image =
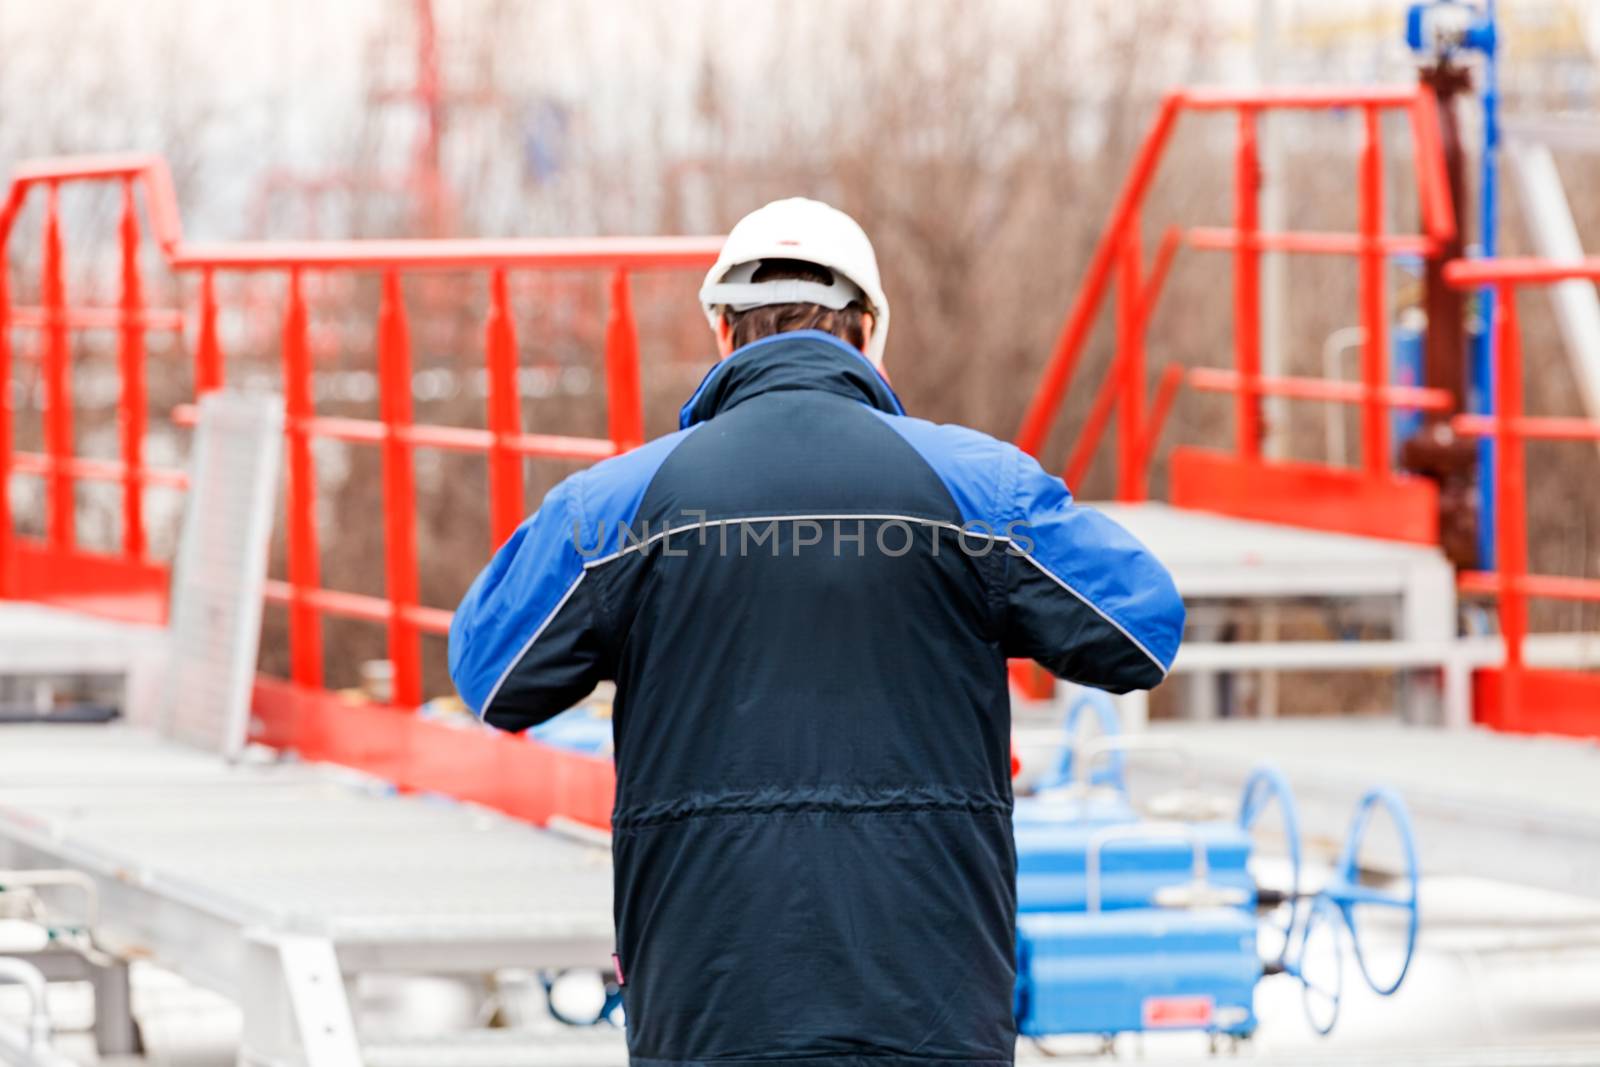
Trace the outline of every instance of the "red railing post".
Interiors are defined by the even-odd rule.
[[[1139,462],[1141,470],[1141,484],[1147,486],[1149,471],[1163,429],[1186,375],[1184,365],[1170,362],[1163,369],[1156,388],[1155,397],[1148,416],[1145,421],[1145,431],[1140,445]]]
[[[9,497],[9,485],[13,462],[12,381],[11,317],[7,263],[0,259],[0,597],[9,595],[12,552],[12,521]]]
[[[124,178],[121,228],[122,260],[121,327],[119,337],[119,366],[121,382],[120,421],[123,468],[123,552],[130,559],[142,561],[147,554],[143,517],[143,486],[144,476],[143,445],[147,414],[142,285],[138,260],[140,234],[132,178]]]
[[[388,647],[393,669],[393,703],[412,709],[422,703],[422,687],[419,631],[409,615],[419,601],[415,490],[411,446],[404,436],[412,422],[412,375],[407,321],[399,275],[392,270],[384,273],[379,318],[378,356],[380,389],[380,416],[385,429],[382,454],[384,505],[386,583],[389,602]]]
[[[1495,434],[1498,456],[1495,473],[1497,553],[1501,631],[1505,647],[1505,662],[1501,677],[1502,714],[1513,719],[1521,713],[1521,685],[1523,670],[1523,640],[1527,630],[1527,608],[1522,584],[1527,572],[1526,493],[1523,441],[1517,424],[1523,415],[1522,353],[1517,317],[1516,286],[1505,281],[1496,286],[1497,346]]]
[[[1117,499],[1126,502],[1141,501],[1146,495],[1140,454],[1143,435],[1143,406],[1145,370],[1143,339],[1143,299],[1140,222],[1138,210],[1132,210],[1128,215],[1120,246],[1118,261],[1117,346],[1119,356],[1113,363],[1120,377],[1120,412],[1118,422]]]
[[[1386,260],[1382,245],[1384,198],[1380,113],[1371,105],[1364,108],[1364,140],[1359,162],[1360,298],[1360,319],[1364,332],[1361,364],[1364,395],[1361,407],[1362,459],[1366,475],[1381,478],[1389,468],[1387,415],[1381,392],[1388,380],[1388,327],[1385,308]]]
[[[511,447],[509,442],[521,432],[520,399],[517,384],[517,346],[506,271],[498,268],[491,275],[490,306],[486,327],[487,397],[487,424],[492,437],[489,449],[490,513],[491,548],[497,548],[507,540],[523,518],[525,509],[524,465],[522,456]]]
[[[223,361],[218,334],[218,306],[215,291],[214,271],[208,268],[202,271],[200,305],[199,335],[196,350],[195,381],[195,393],[199,396],[222,387],[224,380]]]
[[[613,273],[611,288],[611,303],[606,342],[609,429],[611,438],[619,451],[626,451],[642,444],[644,439],[637,333],[632,309],[628,273],[620,268]]]
[[[1261,307],[1259,251],[1258,247],[1260,170],[1258,157],[1257,114],[1254,106],[1240,106],[1238,117],[1238,138],[1235,174],[1235,209],[1239,243],[1235,255],[1235,328],[1236,368],[1240,376],[1240,388],[1236,398],[1237,451],[1242,459],[1259,459],[1262,436],[1260,397],[1260,339]]]
[[[283,340],[288,456],[288,516],[286,521],[289,583],[291,587],[290,616],[291,675],[296,684],[317,689],[323,685],[323,650],[320,615],[309,597],[320,587],[320,564],[316,520],[317,491],[309,421],[314,414],[309,342],[309,319],[303,291],[302,271],[292,268],[288,278],[288,295]]]
[[[1114,353],[1111,365],[1108,369],[1106,379],[1098,390],[1063,471],[1063,479],[1069,488],[1080,486],[1092,463],[1105,427],[1113,412],[1118,396],[1121,377],[1120,354]]]
[[[46,451],[50,459],[49,502],[47,525],[48,541],[55,550],[71,550],[75,540],[74,480],[70,468],[73,449],[72,376],[65,283],[65,273],[57,182],[49,183],[47,195],[42,268],[42,295],[47,324],[44,336],[43,368],[46,393],[45,428]]]

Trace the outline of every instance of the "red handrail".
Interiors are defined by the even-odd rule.
[[[145,335],[139,320],[144,301],[139,262],[140,231],[133,187],[124,181],[120,230],[122,291],[120,305],[122,316],[119,333],[119,372],[122,390],[119,408],[124,475],[122,500],[124,553],[136,560],[144,560],[147,548],[144,523],[142,471],[144,467],[143,448],[148,408],[145,378]]]
[[[1451,261],[1445,268],[1445,279],[1453,285],[1463,288],[1490,286],[1500,289],[1528,284],[1547,284],[1567,280],[1586,280],[1600,282],[1600,256],[1568,261],[1549,260],[1532,257],[1507,257],[1488,259],[1468,259]]]
[[[1151,450],[1140,445],[1159,436],[1160,425],[1146,426],[1143,333],[1173,251],[1181,243],[1193,248],[1228,251],[1234,255],[1235,366],[1225,387],[1235,395],[1236,453],[1245,460],[1259,459],[1261,436],[1260,399],[1268,395],[1287,395],[1362,405],[1363,473],[1376,478],[1388,473],[1387,407],[1439,408],[1442,397],[1432,392],[1392,390],[1387,381],[1387,319],[1384,280],[1385,257],[1403,253],[1434,255],[1454,237],[1454,215],[1439,141],[1436,103],[1426,88],[1403,86],[1176,90],[1165,95],[1135,158],[1016,436],[1017,445],[1038,456],[1055,421],[1115,268],[1118,297],[1116,354],[1066,466],[1069,483],[1086,473],[1099,439],[1114,412],[1118,418],[1118,499],[1143,499]],[[1326,383],[1330,388],[1318,391],[1305,379],[1264,379],[1260,364],[1260,254],[1265,251],[1352,255],[1361,262],[1360,317],[1366,329],[1360,384]],[[1358,168],[1360,219],[1357,234],[1261,231],[1258,202],[1257,115],[1270,109],[1359,109],[1363,120],[1364,141]],[[1230,110],[1237,113],[1234,226],[1166,231],[1149,277],[1140,278],[1138,216],[1180,112]],[[1379,118],[1388,109],[1406,111],[1411,121],[1423,234],[1383,233],[1383,170]],[[1196,387],[1217,389],[1224,380],[1203,368],[1187,379]],[[1170,384],[1167,398],[1150,412],[1170,408]]]
[[[1600,257],[1571,262],[1523,258],[1451,261],[1443,270],[1446,281],[1460,288],[1491,287],[1495,301],[1496,343],[1494,347],[1495,416],[1459,415],[1451,421],[1452,428],[1461,435],[1492,437],[1496,443],[1495,488],[1496,572],[1470,571],[1459,575],[1461,591],[1496,596],[1506,661],[1498,676],[1500,708],[1513,719],[1508,725],[1527,729],[1545,727],[1573,732],[1600,733],[1600,677],[1555,675],[1556,687],[1542,688],[1534,701],[1529,688],[1548,672],[1534,672],[1527,667],[1524,646],[1528,631],[1528,598],[1547,598],[1600,603],[1600,579],[1529,573],[1526,440],[1600,441],[1600,419],[1533,417],[1524,416],[1524,364],[1516,296],[1521,286],[1549,284],[1569,280],[1600,281]],[[1564,715],[1552,702],[1565,702],[1578,716]]]
[[[1394,386],[1387,375],[1386,258],[1400,253],[1437,257],[1456,237],[1435,97],[1423,87],[1377,89],[1185,90],[1165,96],[1117,200],[1017,435],[1017,444],[1035,454],[1044,446],[1111,279],[1117,281],[1116,350],[1065,467],[1069,483],[1084,476],[1110,418],[1119,418],[1117,497],[1140,500],[1148,464],[1179,383],[1235,396],[1236,456],[1246,464],[1260,464],[1260,398],[1270,395],[1360,405],[1363,461],[1356,477],[1373,486],[1373,501],[1397,501],[1389,470],[1388,408],[1454,413],[1455,399],[1449,390]],[[1458,579],[1462,593],[1497,595],[1506,651],[1505,668],[1487,672],[1486,717],[1499,726],[1593,733],[1600,730],[1600,677],[1529,669],[1525,663],[1528,597],[1600,602],[1600,579],[1528,573],[1525,440],[1600,440],[1600,420],[1523,414],[1523,365],[1515,301],[1518,286],[1580,279],[1600,282],[1600,258],[1564,263],[1528,258],[1450,262],[1443,273],[1458,288],[1493,287],[1498,309],[1497,416],[1453,413],[1449,425],[1460,435],[1493,437],[1500,447],[1496,499],[1499,571],[1465,571]],[[1259,340],[1259,255],[1264,252],[1351,255],[1359,261],[1359,316],[1365,335],[1359,382],[1261,375]],[[1257,115],[1275,108],[1350,108],[1360,111],[1364,139],[1357,169],[1359,223],[1356,234],[1261,231],[1258,210]],[[1179,112],[1229,110],[1237,114],[1234,225],[1166,231],[1149,278],[1140,278],[1138,230],[1141,206]],[[1235,364],[1233,368],[1166,368],[1146,416],[1144,331],[1173,250],[1180,245],[1234,255]],[[1379,117],[1383,109],[1406,110],[1412,131],[1422,233],[1396,234],[1383,232],[1383,165]],[[1396,530],[1418,531],[1415,497],[1406,495],[1407,521],[1394,524]],[[1191,462],[1188,470],[1236,475],[1228,468]],[[1312,480],[1313,488],[1335,483]]]
[[[41,367],[46,398],[44,454],[18,453],[13,449],[11,411],[0,399],[0,488],[12,472],[43,475],[48,485],[46,552],[64,561],[82,554],[75,543],[74,483],[79,479],[109,480],[122,485],[122,545],[113,562],[141,563],[147,554],[142,492],[150,485],[181,486],[182,474],[145,465],[145,333],[183,326],[180,311],[148,307],[138,257],[141,237],[135,198],[141,188],[152,237],[171,270],[199,274],[194,376],[197,395],[219,387],[226,380],[215,278],[219,272],[273,272],[287,276],[287,295],[282,326],[283,386],[286,406],[288,582],[269,584],[268,597],[289,605],[292,681],[307,688],[323,685],[321,618],[327,614],[387,623],[397,705],[414,706],[422,700],[420,635],[446,629],[449,612],[419,604],[414,448],[436,448],[484,454],[490,466],[490,531],[499,544],[525,515],[523,459],[532,456],[593,461],[635,447],[644,441],[637,340],[628,279],[633,272],[702,270],[716,259],[720,237],[676,237],[188,243],[184,238],[168,169],[158,156],[114,155],[30,161],[18,166],[0,208],[0,246],[6,246],[31,190],[45,188],[40,308],[14,308],[0,270],[0,382],[11,377],[11,327],[36,327],[43,335]],[[515,327],[508,276],[518,270],[603,270],[610,273],[611,308],[605,340],[608,428],[604,439],[524,433],[520,424]],[[424,271],[481,271],[489,274],[489,304],[484,333],[487,402],[486,429],[419,425],[412,420],[410,331],[403,291],[404,275]],[[375,444],[382,452],[385,597],[322,589],[314,442],[319,437]],[[377,420],[318,417],[313,395],[307,274],[374,272],[382,278],[377,343],[380,412]],[[121,183],[121,296],[115,308],[79,308],[68,304],[58,189],[73,182]],[[120,461],[90,460],[73,455],[70,331],[102,328],[118,330]],[[0,491],[0,596],[11,592],[19,547],[6,494]],[[174,412],[179,422],[192,420],[193,409]]]
[[[1407,85],[1381,86],[1326,86],[1229,87],[1191,87],[1182,92],[1185,108],[1198,111],[1225,110],[1298,110],[1343,109],[1358,107],[1401,108],[1413,105],[1417,95],[1416,87]]]
[[[705,269],[714,261],[721,238],[669,237],[624,237],[422,240],[355,240],[217,243],[180,246],[169,259],[175,270],[211,269],[249,271],[431,270],[436,271],[537,269],[542,270],[658,270]]]

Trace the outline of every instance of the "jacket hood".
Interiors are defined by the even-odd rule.
[[[812,329],[775,334],[742,347],[712,367],[680,412],[680,429],[700,423],[754,396],[782,390],[820,390],[853,399],[890,414],[904,415],[902,404],[883,377],[858,349],[829,333]]]

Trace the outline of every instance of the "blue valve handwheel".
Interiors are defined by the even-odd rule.
[[[1323,894],[1337,906],[1350,932],[1355,958],[1365,981],[1379,995],[1390,996],[1400,988],[1414,957],[1420,922],[1418,898],[1420,875],[1413,825],[1404,803],[1398,794],[1389,789],[1379,788],[1368,792],[1358,804],[1343,849],[1330,881]],[[1359,906],[1383,907],[1405,912],[1406,926],[1404,957],[1392,981],[1380,981],[1372,972],[1369,954],[1363,951],[1362,932],[1357,923],[1355,909]],[[1395,892],[1362,884],[1359,863],[1361,848],[1373,816],[1380,809],[1387,813],[1394,827],[1404,867],[1400,888]]]
[[[1302,1005],[1309,1025],[1319,1035],[1326,1036],[1332,1031],[1338,1019],[1342,1000],[1343,976],[1343,949],[1340,935],[1342,914],[1337,906],[1327,896],[1320,895],[1313,899],[1305,915],[1295,961],[1285,965],[1285,971],[1299,980],[1302,986]],[[1319,951],[1313,941],[1326,936],[1331,964],[1320,959],[1313,963],[1307,962],[1312,953]]]
[[[1041,783],[1041,787],[1055,787],[1069,785],[1074,781],[1077,736],[1081,720],[1086,713],[1093,714],[1102,736],[1111,737],[1121,735],[1120,720],[1112,698],[1101,690],[1081,688],[1074,696],[1063,719],[1062,728],[1065,743],[1054,771],[1047,782]],[[1115,750],[1091,772],[1089,784],[1111,786],[1126,794],[1125,772],[1125,753]]]

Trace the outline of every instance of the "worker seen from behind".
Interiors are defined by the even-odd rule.
[[[1019,450],[980,432],[908,417],[881,370],[891,316],[871,242],[851,217],[813,200],[768,203],[735,226],[700,293],[721,357],[681,409],[680,430],[566,478],[517,530],[468,591],[450,632],[450,670],[463,696],[488,724],[521,732],[570,707],[602,680],[615,680],[614,916],[631,1062],[642,1067],[730,1064],[793,1067],[1000,1066],[1014,1063],[1015,885],[1007,659],[1032,657],[1065,679],[1118,692],[1153,687],[1166,675],[1180,641],[1185,612],[1166,569],[1116,522],[1073,503],[1066,486]]]

